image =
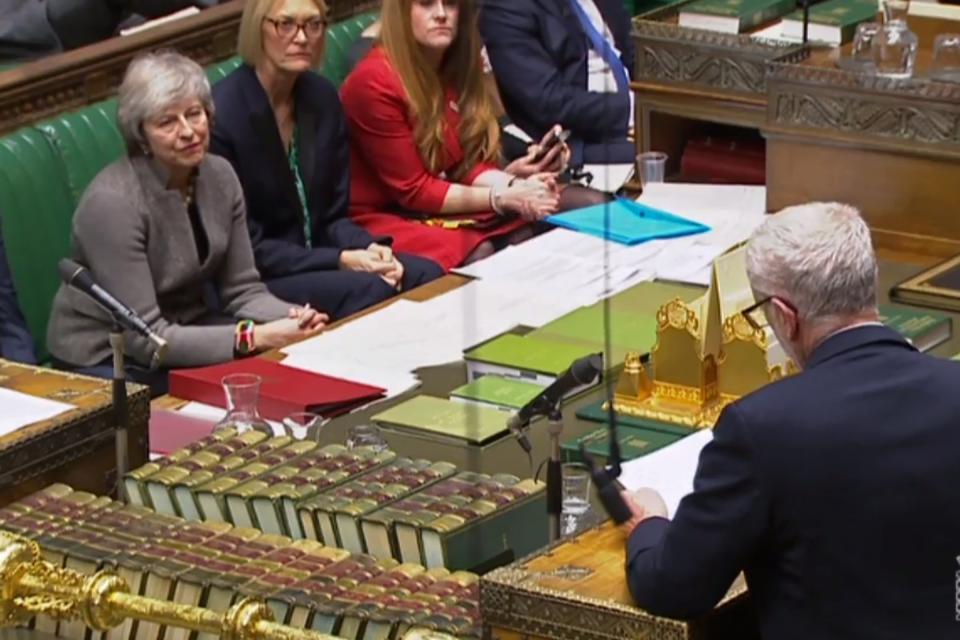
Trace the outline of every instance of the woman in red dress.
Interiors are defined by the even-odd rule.
[[[356,68],[343,85],[341,97],[351,132],[351,217],[374,234],[392,236],[394,250],[427,257],[447,269],[487,256],[501,246],[531,236],[531,224],[557,211],[559,197],[553,174],[538,174],[528,157],[499,170],[500,134],[490,95],[485,88],[474,0],[383,0],[380,43]]]

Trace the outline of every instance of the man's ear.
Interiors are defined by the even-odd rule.
[[[775,313],[779,316],[781,324],[787,332],[787,337],[791,340],[795,340],[799,332],[799,318],[797,312],[790,305],[775,297],[769,303],[776,309]]]

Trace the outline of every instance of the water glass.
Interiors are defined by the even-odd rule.
[[[254,374],[239,373],[226,376],[221,379],[221,384],[224,391],[227,413],[214,428],[234,427],[239,434],[249,431],[260,431],[270,436],[274,435],[272,426],[259,415],[258,408],[259,393],[262,382],[260,376]]]
[[[874,22],[865,22],[857,25],[850,56],[849,61],[856,70],[870,70],[874,67],[873,50],[874,44],[881,27],[880,23]]]
[[[913,76],[919,44],[918,36],[908,28],[906,18],[909,5],[908,0],[884,0],[884,11],[885,21],[874,40],[873,57],[877,75],[895,79],[906,79]]]
[[[666,162],[668,158],[666,153],[655,151],[641,153],[637,157],[637,169],[642,187],[649,183],[662,183],[665,179]]]
[[[358,425],[348,429],[346,439],[346,445],[348,449],[352,449],[363,446],[371,447],[378,452],[385,450],[388,446],[380,428],[373,425]]]
[[[943,33],[937,35],[934,42],[932,63],[929,77],[940,81],[960,83],[960,34],[952,33]]]
[[[295,412],[285,417],[282,422],[285,433],[298,440],[310,440],[318,443],[321,426],[324,424],[324,420],[320,415],[310,412]]]
[[[589,470],[583,463],[565,463],[561,468],[562,498],[561,529],[561,535],[566,536],[577,534],[585,522],[590,506],[589,502],[591,481]]]

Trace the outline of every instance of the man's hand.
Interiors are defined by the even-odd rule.
[[[632,517],[619,527],[629,536],[635,527],[645,520],[651,517],[668,517],[667,507],[659,493],[652,489],[642,488],[636,491],[622,491],[621,496],[631,511]]]

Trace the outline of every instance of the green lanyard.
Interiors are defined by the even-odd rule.
[[[292,137],[288,158],[289,163],[294,179],[303,214],[303,219],[305,243],[307,248],[312,248],[312,235],[310,215],[304,186],[298,162],[298,148],[297,144],[298,132],[295,125]]]

